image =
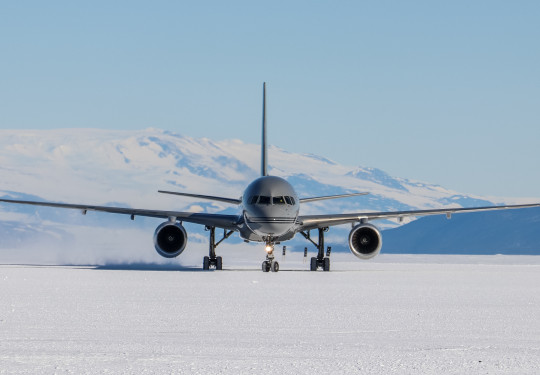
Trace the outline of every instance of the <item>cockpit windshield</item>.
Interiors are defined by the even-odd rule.
[[[294,205],[295,201],[293,197],[287,196],[276,196],[272,197],[268,196],[252,196],[248,202],[252,205],[258,204],[259,205]]]
[[[267,196],[260,196],[258,201],[258,205],[259,204],[269,205],[271,202],[271,197]]]
[[[274,198],[272,200],[274,205],[281,205],[285,204],[285,202],[284,197],[280,196],[276,197],[272,197]]]

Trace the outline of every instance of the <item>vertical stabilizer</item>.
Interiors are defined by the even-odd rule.
[[[267,138],[266,133],[267,135],[266,128],[266,84],[264,81],[263,86],[263,100],[262,123],[262,132],[261,155],[261,176],[267,176]]]

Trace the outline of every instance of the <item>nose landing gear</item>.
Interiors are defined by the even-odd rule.
[[[265,260],[262,264],[262,270],[263,272],[267,272],[271,271],[274,272],[278,272],[279,270],[279,263],[276,261]]]
[[[274,260],[274,244],[272,243],[268,243],[266,244],[266,248],[267,254],[266,259],[262,264],[262,270],[263,272],[267,272],[271,271],[274,272],[278,272],[279,270],[279,264],[278,262]]]

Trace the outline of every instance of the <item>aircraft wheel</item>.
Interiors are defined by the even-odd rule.
[[[207,256],[206,255],[203,259],[203,270],[209,270],[209,257]]]
[[[272,262],[271,267],[271,271],[274,272],[278,272],[279,270],[279,263],[277,262]]]
[[[326,271],[330,271],[330,258],[326,257],[327,258],[324,258],[323,270]]]
[[[317,259],[316,257],[312,257],[311,259],[310,266],[310,270],[313,271],[317,271]]]
[[[270,263],[267,261],[263,261],[262,266],[262,271],[265,272],[269,272],[270,270]]]
[[[216,259],[216,270],[222,270],[222,257],[220,256],[219,255]]]

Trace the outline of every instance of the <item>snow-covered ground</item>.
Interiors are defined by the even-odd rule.
[[[259,271],[259,253],[242,262],[237,256],[225,257],[225,271],[203,272],[197,268],[162,266],[109,266],[103,267],[0,265],[0,374],[125,373],[276,374],[351,373],[374,374],[538,374],[540,363],[540,257],[383,255],[366,263],[346,254],[333,254],[333,272],[308,272],[300,253],[291,253],[281,262],[282,270],[278,274]]]

